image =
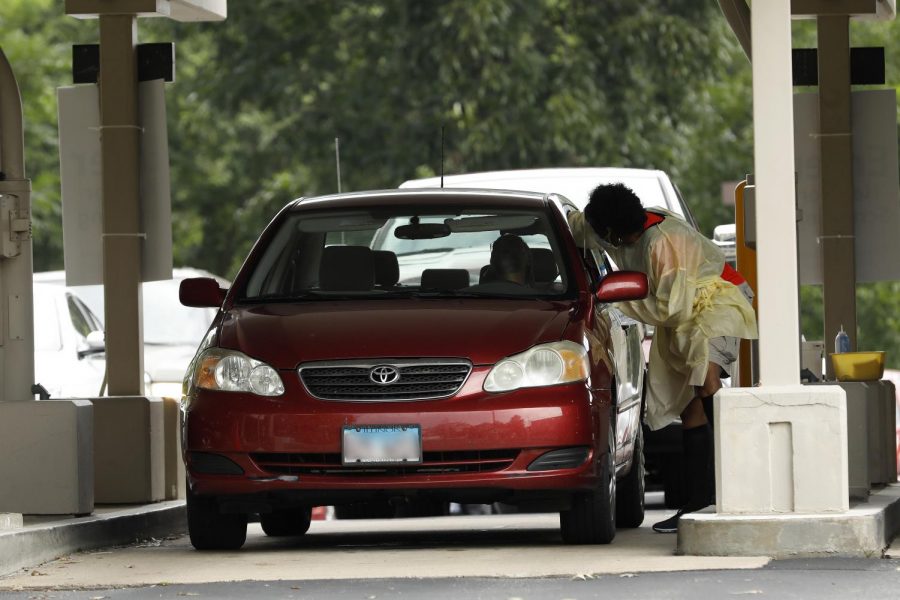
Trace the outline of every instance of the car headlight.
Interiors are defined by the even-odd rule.
[[[194,379],[196,385],[204,389],[235,392],[249,392],[264,396],[278,396],[284,393],[283,382],[275,369],[264,363],[251,358],[240,352],[218,348],[210,348],[203,352],[195,368]]]
[[[584,380],[588,378],[589,368],[587,353],[584,347],[571,341],[561,341],[536,346],[522,353],[508,357],[498,362],[490,371],[483,386],[485,391],[492,392],[510,391],[518,388],[547,386]]]

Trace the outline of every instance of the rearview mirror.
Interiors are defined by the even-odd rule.
[[[190,278],[182,280],[179,287],[179,301],[185,306],[206,308],[204,307],[219,308],[225,300],[226,291],[220,287],[217,281],[212,278],[201,277],[199,278]]]
[[[420,223],[398,226],[393,233],[396,238],[408,240],[431,239],[446,237],[451,234],[451,230],[449,226],[443,223]]]
[[[644,273],[633,271],[616,271],[609,274],[602,280],[596,293],[596,297],[599,301],[607,303],[644,299],[648,293],[648,282],[647,277]]]

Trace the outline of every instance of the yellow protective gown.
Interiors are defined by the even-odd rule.
[[[663,428],[680,415],[694,396],[693,386],[703,386],[709,363],[708,339],[724,336],[752,339],[757,337],[756,317],[752,307],[738,287],[721,278],[725,257],[718,247],[680,218],[667,211],[654,207],[653,211],[666,216],[665,220],[645,230],[636,243],[616,248],[602,242],[580,212],[573,211],[567,218],[578,246],[605,250],[620,270],[640,271],[648,275],[649,293],[645,299],[618,303],[617,307],[628,316],[656,327],[649,358],[646,421],[652,430]]]

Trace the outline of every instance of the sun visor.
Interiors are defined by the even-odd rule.
[[[534,225],[537,221],[537,217],[530,215],[489,215],[487,216],[478,216],[454,218],[445,219],[444,223],[449,227],[452,232],[473,232],[514,230],[526,229]]]
[[[318,233],[374,230],[383,227],[387,220],[376,218],[367,213],[342,213],[344,214],[303,218],[299,220],[297,227],[299,231],[307,233]]]

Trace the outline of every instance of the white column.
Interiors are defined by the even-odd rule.
[[[752,7],[754,156],[756,185],[757,250],[759,299],[760,361],[760,383],[765,386],[798,384],[800,372],[798,286],[793,118],[790,2],[783,0],[756,0]]]

